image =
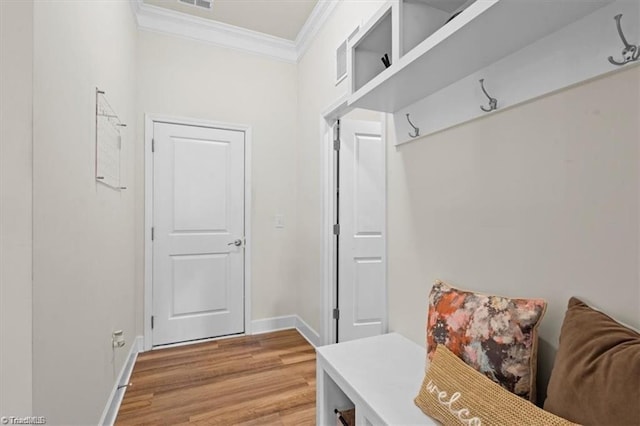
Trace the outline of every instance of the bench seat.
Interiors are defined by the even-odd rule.
[[[356,426],[374,425],[437,425],[438,423],[426,415],[414,404],[413,400],[418,393],[424,377],[426,350],[396,332],[383,335],[346,342],[317,348],[317,425],[336,425],[334,410],[355,407],[356,411]]]

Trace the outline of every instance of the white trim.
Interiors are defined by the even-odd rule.
[[[319,333],[312,328],[300,317],[296,314],[296,327],[295,327],[300,334],[314,347],[321,346],[321,341]]]
[[[334,290],[335,254],[334,239],[331,231],[333,227],[335,206],[333,192],[335,181],[333,172],[334,162],[333,158],[332,127],[338,117],[347,113],[351,109],[347,104],[347,96],[345,95],[331,105],[321,114],[320,123],[320,134],[321,184],[322,197],[321,204],[322,208],[321,215],[321,228],[320,233],[322,240],[321,263],[321,335],[321,343],[325,345],[335,343],[335,330],[332,312],[336,295]]]
[[[326,116],[321,118],[320,128],[321,190],[322,197],[321,206],[321,226],[320,233],[322,241],[321,252],[321,329],[322,343],[326,345],[335,343],[335,327],[331,313],[335,299],[335,292],[333,287],[335,266],[334,245],[334,238],[329,231],[333,226],[335,206],[332,189],[335,185],[335,180],[333,172],[333,154],[330,147],[331,143],[332,127],[336,119],[325,119]]]
[[[141,351],[143,344],[143,336],[138,336],[132,341],[130,350],[126,361],[122,367],[117,379],[114,384],[100,419],[99,425],[106,425],[110,426],[114,424],[122,401],[125,393],[125,388],[118,389],[119,386],[129,383],[130,378],[139,352]]]
[[[252,166],[252,128],[249,126],[244,126],[245,136],[245,160],[244,169],[245,175],[245,200],[244,215],[245,237],[245,261],[244,276],[245,280],[244,307],[245,311],[244,322],[244,330],[245,334],[251,334],[252,330],[252,326],[251,322],[252,316],[252,300],[251,296],[252,270],[252,252],[253,242],[251,238],[252,234],[252,214]]]
[[[383,139],[385,148],[384,153],[384,224],[385,230],[383,247],[384,253],[384,283],[385,305],[385,310],[383,324],[383,334],[389,333],[389,256],[388,249],[389,231],[388,208],[388,154],[387,149],[388,145],[387,124],[388,115],[383,112],[380,113],[381,131],[381,135]]]
[[[144,3],[143,0],[129,0],[139,29],[181,37],[204,42],[218,46],[237,50],[291,63],[297,63],[306,52],[317,34],[330,16],[339,2],[338,0],[322,0],[317,2],[314,8],[294,41],[239,27]]]
[[[282,316],[263,319],[257,320],[252,320],[252,335],[261,334],[276,331],[295,328],[296,324],[296,315],[288,315],[286,316]]]
[[[154,118],[149,115],[145,115],[144,170],[145,175],[144,184],[145,209],[144,234],[144,297],[143,301],[144,305],[143,330],[144,342],[144,350],[150,350],[152,346],[151,316],[153,312],[153,301],[152,297],[153,291],[153,252],[151,236],[151,227],[153,223],[153,155],[151,148],[153,133],[153,126]]]
[[[340,117],[345,115],[354,109],[354,108],[348,105],[349,94],[344,94],[333,103],[328,106],[321,114],[323,122],[330,122],[332,123]]]
[[[319,333],[309,326],[302,318],[297,315],[285,315],[287,316],[282,316],[256,320],[252,321],[253,335],[268,333],[276,331],[291,329],[295,329],[314,347],[321,346],[321,341]]]
[[[319,0],[316,4],[309,17],[298,34],[295,41],[296,55],[296,61],[298,61],[302,58],[309,48],[313,40],[322,27],[329,18],[337,5],[338,5],[338,0]]]
[[[152,350],[151,316],[153,312],[152,293],[153,254],[151,236],[151,229],[153,222],[153,156],[151,149],[154,122],[210,127],[230,130],[241,131],[245,132],[245,159],[244,163],[245,171],[244,199],[245,229],[244,289],[244,334],[251,334],[252,327],[251,318],[251,283],[252,278],[251,271],[252,234],[251,221],[252,201],[251,169],[252,147],[252,127],[247,125],[221,122],[203,119],[171,116],[156,114],[145,114],[145,133],[144,137],[145,143],[145,181],[144,185],[145,203],[145,231],[144,250],[145,254],[144,295],[144,350]]]
[[[335,182],[333,171],[333,159],[331,150],[327,148],[331,143],[332,125],[336,123],[334,119],[327,119],[324,115],[320,121],[320,132],[321,186],[321,226],[320,233],[322,242],[321,249],[321,320],[321,340],[324,345],[335,343],[335,329],[333,320],[330,312],[334,305],[335,293],[333,288],[335,264],[334,249],[334,240],[329,230],[333,226],[335,206],[332,192]]]
[[[341,77],[337,79],[334,85],[337,86],[343,81],[347,78],[348,74],[348,71],[345,71],[345,72]]]

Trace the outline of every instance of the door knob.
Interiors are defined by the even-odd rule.
[[[237,247],[240,247],[242,244],[242,240],[240,239],[236,239],[235,241],[228,243],[229,246],[234,245]]]

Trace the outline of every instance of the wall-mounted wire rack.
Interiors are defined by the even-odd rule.
[[[96,120],[95,163],[95,177],[96,181],[117,190],[122,190],[127,188],[121,182],[122,141],[121,129],[127,126],[120,119],[106,99],[105,92],[96,87],[95,120]]]

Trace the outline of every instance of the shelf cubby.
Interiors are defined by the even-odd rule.
[[[475,0],[401,0],[399,4],[400,8],[400,28],[401,38],[400,45],[401,49],[400,56],[410,51],[444,25],[456,13]]]
[[[352,65],[351,69],[352,73],[352,87],[353,91],[357,91],[381,73],[387,70],[381,58],[386,54],[392,64],[395,60],[392,36],[392,9],[391,4],[387,4],[374,18],[369,24],[358,33],[351,44]]]

